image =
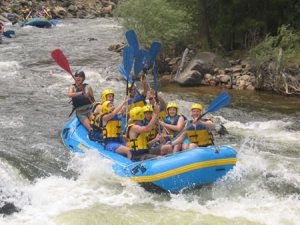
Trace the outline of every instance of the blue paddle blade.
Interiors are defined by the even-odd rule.
[[[129,76],[132,69],[133,63],[133,53],[132,48],[128,47],[130,46],[125,46],[123,50],[123,62],[124,68],[126,72],[127,75]]]
[[[155,60],[161,48],[161,43],[157,42],[153,42],[151,45],[149,52],[149,59],[151,65]]]
[[[131,29],[129,30],[125,33],[125,36],[130,47],[132,47],[134,56],[136,56],[138,52],[139,48],[139,45],[138,41],[137,36],[134,30]]]
[[[203,114],[206,114],[210,112],[214,112],[218,110],[223,107],[227,106],[231,101],[231,97],[227,92],[223,92],[218,96],[214,99],[214,100],[209,106],[205,113]]]
[[[134,69],[134,73],[135,75],[133,80],[136,80],[139,74],[143,69],[144,67],[145,52],[146,51],[141,49],[141,50],[138,51],[136,57],[135,56]]]
[[[129,82],[131,84],[132,84],[132,80],[130,76],[128,75],[130,74],[127,74],[123,66],[121,64],[119,67],[118,65],[118,70],[122,76],[123,76],[125,80]]]

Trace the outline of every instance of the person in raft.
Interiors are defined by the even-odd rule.
[[[114,101],[114,95],[115,95],[113,90],[111,89],[106,89],[102,91],[101,96],[101,102],[95,102],[93,106],[93,109],[92,110],[94,114],[101,114],[102,111],[101,108],[102,103],[106,101],[109,101],[113,103]]]
[[[164,117],[164,121],[160,121],[161,126],[162,126],[167,129],[163,129],[163,133],[165,137],[169,137],[167,138],[168,142],[171,138],[173,138],[177,135],[183,130],[184,126],[184,120],[185,120],[183,116],[178,114],[178,107],[176,103],[174,102],[169,102],[167,105],[167,115],[168,116]],[[175,146],[174,145],[173,152],[177,152],[181,150],[182,147],[181,144],[179,144]]]
[[[213,137],[210,131],[212,129],[215,127],[214,123],[210,120],[200,118],[203,114],[204,109],[202,105],[197,103],[196,103],[192,105],[191,110],[192,116],[192,120],[189,121],[187,129],[176,140],[171,143],[170,142],[171,146],[175,146],[179,144],[187,138],[188,139],[190,143],[183,148],[183,150],[190,149],[198,147],[205,147],[213,144]]]
[[[157,120],[154,126],[151,130],[151,131],[147,133],[147,136],[148,146],[150,149],[150,153],[156,155],[164,155],[168,154],[172,152],[172,148],[171,146],[167,144],[165,146],[166,141],[162,134],[160,130],[158,119]],[[152,118],[153,113],[153,109],[152,105],[147,105],[143,107],[144,113],[144,118],[142,122],[144,126],[148,125]]]
[[[156,102],[157,101],[158,101],[160,110],[159,117],[160,120],[162,121],[164,117],[168,116],[167,115],[166,110],[166,103],[163,98],[159,95],[157,95],[157,99],[156,100],[156,95],[154,89],[151,88],[149,92],[149,97],[148,95],[149,103],[153,106]]]
[[[138,106],[142,107],[146,105],[146,103],[145,101],[148,90],[148,87],[146,82],[145,75],[142,76],[142,80],[143,89],[141,93],[138,90],[137,86],[134,83],[133,87],[131,84],[128,84],[129,98],[128,103],[128,107],[129,111],[133,108]]]
[[[136,107],[130,110],[129,115],[132,122],[131,124],[127,125],[126,132],[127,141],[132,152],[132,159],[135,161],[139,161],[148,159],[156,157],[159,155],[153,154],[153,152],[149,151],[148,140],[147,142],[148,133],[155,127],[155,123],[157,122],[159,111],[159,109],[157,105],[154,106],[154,111],[151,119],[147,125],[145,126],[142,122],[144,118],[144,111],[142,107]]]
[[[102,101],[100,102],[96,102],[96,100],[93,104],[92,111],[92,115],[90,121],[90,125],[92,129],[89,133],[89,138],[94,141],[101,142],[103,141],[102,134],[102,129],[100,125],[102,112],[102,103],[106,102],[104,101],[110,101],[112,104],[114,101],[114,94],[113,90],[109,89],[105,89],[107,90],[102,91],[101,95]]]
[[[132,158],[131,149],[125,145],[125,144],[122,140],[122,127],[121,129],[122,114],[119,113],[125,104],[128,100],[128,99],[127,95],[124,100],[120,105],[115,108],[112,102],[108,101],[105,101],[102,105],[102,115],[100,121],[100,125],[102,129],[103,139],[103,143],[105,147],[106,150],[119,153],[119,154],[126,155],[126,157],[130,159]]]
[[[74,76],[76,80],[75,83],[70,85],[68,92],[68,97],[72,98],[73,109],[70,115],[76,110],[76,115],[82,124],[86,127],[88,131],[91,131],[92,129],[90,125],[90,118],[92,114],[92,102],[90,101],[94,101],[94,96],[93,91],[91,86],[86,83],[84,83],[85,77],[85,73],[82,71],[77,71]],[[80,88],[80,86],[81,86],[89,97],[85,96]]]

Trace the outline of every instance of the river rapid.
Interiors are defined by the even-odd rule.
[[[117,72],[117,66],[121,61],[120,55],[107,50],[109,45],[119,43],[122,39],[122,28],[113,19],[102,19],[88,20],[72,19],[63,21],[52,29],[24,28],[14,28],[7,26],[7,29],[15,29],[17,34],[16,39],[5,39],[0,48],[0,203],[11,202],[21,211],[8,216],[0,216],[0,224],[15,225],[19,224],[30,225],[128,224],[181,224],[300,224],[300,99],[273,95],[266,93],[240,92],[230,91],[233,98],[231,105],[212,114],[224,124],[230,134],[215,137],[216,143],[230,145],[238,151],[238,162],[235,168],[221,180],[215,184],[177,194],[169,194],[149,193],[135,183],[116,176],[111,169],[111,162],[102,158],[94,151],[90,151],[85,154],[71,154],[64,146],[60,138],[60,130],[67,121],[71,108],[66,95],[69,85],[73,82],[72,77],[59,67],[50,57],[50,52],[57,48],[62,49],[67,57],[73,71],[82,69],[86,72],[87,82],[92,85],[96,98],[99,99],[101,91],[110,87],[116,92],[116,101],[120,103],[125,91],[125,83]],[[203,103],[206,107],[223,90],[207,88],[183,88],[173,85],[161,85],[160,90],[166,100],[175,100],[179,103],[181,112],[189,116],[189,108],[193,102]]]

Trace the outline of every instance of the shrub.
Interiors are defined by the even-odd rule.
[[[190,29],[189,23],[190,19],[186,11],[173,7],[172,4],[165,0],[128,0],[119,4],[117,8],[114,12],[114,15],[121,19],[121,23],[126,30],[130,28],[135,30],[139,38],[139,41],[144,45],[149,46],[153,40],[158,40],[162,42],[165,48],[169,48],[173,47],[179,43],[185,43],[186,38],[189,33]]]

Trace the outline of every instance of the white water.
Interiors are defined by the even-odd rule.
[[[223,179],[211,186],[175,195],[149,193],[135,183],[116,176],[112,171],[110,161],[101,158],[94,150],[84,154],[69,154],[61,142],[59,136],[59,130],[68,119],[66,115],[70,112],[66,93],[72,78],[49,59],[50,50],[63,45],[58,42],[50,42],[51,36],[55,34],[64,45],[64,49],[74,71],[82,67],[88,75],[87,80],[93,87],[96,97],[100,97],[100,92],[108,87],[114,87],[118,103],[125,88],[125,83],[117,80],[116,66],[119,61],[119,56],[106,50],[109,43],[118,43],[118,27],[113,21],[103,19],[96,22],[79,20],[65,21],[53,31],[49,30],[32,29],[18,30],[20,36],[0,47],[0,102],[1,106],[0,121],[1,142],[0,153],[0,200],[13,202],[21,211],[10,216],[0,217],[0,225],[43,225],[110,224],[274,224],[300,224],[300,176],[299,151],[300,129],[291,129],[295,118],[268,120],[268,115],[253,121],[253,115],[248,113],[250,121],[246,123],[244,113],[237,114],[236,118],[229,120],[231,110],[219,111],[219,116],[230,133],[226,138],[226,143],[235,147],[239,153],[237,166]],[[42,39],[35,42],[47,40],[50,44],[43,50],[39,49],[42,43],[34,44],[26,39],[32,37],[31,31]],[[187,115],[191,101],[179,100],[183,112]],[[86,41],[86,37],[96,37],[101,41],[95,43]],[[83,28],[79,36],[75,31],[74,24]],[[167,100],[175,100],[178,95],[166,95]],[[85,58],[92,59],[97,56],[97,60],[80,61]],[[73,38],[69,37],[71,31]],[[83,37],[85,31],[87,35]]]

